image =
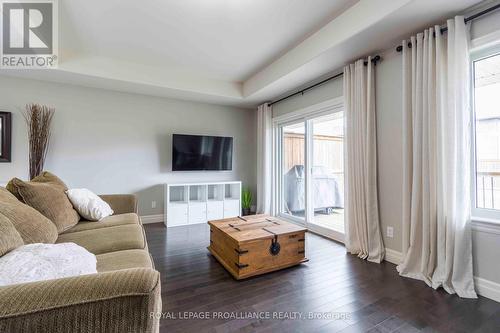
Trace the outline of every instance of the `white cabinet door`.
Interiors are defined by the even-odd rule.
[[[236,217],[240,215],[240,204],[239,200],[225,200],[224,203],[224,218]]]
[[[188,214],[189,224],[191,224],[202,223],[207,222],[207,207],[206,203],[190,203],[189,206],[189,210]]]
[[[172,227],[170,226],[186,225],[188,222],[188,208],[187,204],[183,205],[179,204],[173,204],[168,206],[167,211],[167,226]]]
[[[210,201],[208,202],[207,203],[207,221],[220,219],[224,218],[224,205],[223,201]]]

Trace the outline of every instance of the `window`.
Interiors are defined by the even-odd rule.
[[[474,88],[473,94],[474,102],[474,148],[474,187],[473,192],[474,196],[473,211],[474,215],[478,217],[500,219],[500,50],[476,56],[473,62]]]

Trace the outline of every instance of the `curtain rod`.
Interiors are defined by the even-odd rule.
[[[465,23],[469,23],[468,22],[478,18],[487,14],[500,8],[500,3],[496,5],[479,12],[464,19]],[[396,49],[397,52],[401,52],[403,48],[402,45],[398,45]],[[440,29],[441,34],[446,32],[448,29],[446,26]],[[408,47],[411,48],[412,46],[411,42],[408,42]]]
[[[268,103],[269,106],[271,106],[282,101],[297,95],[302,94],[302,96],[305,92],[325,83],[341,76],[343,76],[343,72],[342,72],[327,78],[319,82],[305,88],[301,90],[274,101]],[[371,61],[375,65],[382,58],[378,55],[375,55]],[[369,64],[366,60],[364,63],[365,66]]]

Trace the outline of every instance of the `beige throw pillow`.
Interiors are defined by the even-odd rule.
[[[19,202],[19,201],[10,191],[3,187],[0,187],[0,202]]]
[[[0,187],[0,213],[9,220],[18,232],[25,244],[36,243],[54,243],[58,236],[57,230],[54,224],[48,219],[40,213],[31,207],[19,201],[10,193],[3,188]]]
[[[23,202],[32,207],[54,223],[57,229],[58,233],[61,233],[77,224],[80,219],[80,217],[73,207],[65,192],[67,188],[53,182],[25,182],[19,179],[13,178],[10,183],[21,198]]]
[[[0,214],[0,257],[14,249],[15,249],[25,244],[21,236],[9,219],[2,214]]]
[[[46,183],[56,185],[58,185],[64,188],[64,191],[68,190],[68,189],[65,183],[59,178],[55,175],[47,171],[43,171],[42,173],[31,180],[30,182],[41,183]],[[17,199],[23,201],[23,200],[19,194],[17,189],[13,182],[13,181],[18,178],[14,178],[6,185],[6,189],[12,193]]]

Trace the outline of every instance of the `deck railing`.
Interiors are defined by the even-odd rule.
[[[477,180],[476,193],[477,201],[476,203],[478,208],[495,209],[500,209],[500,172],[477,172]]]

